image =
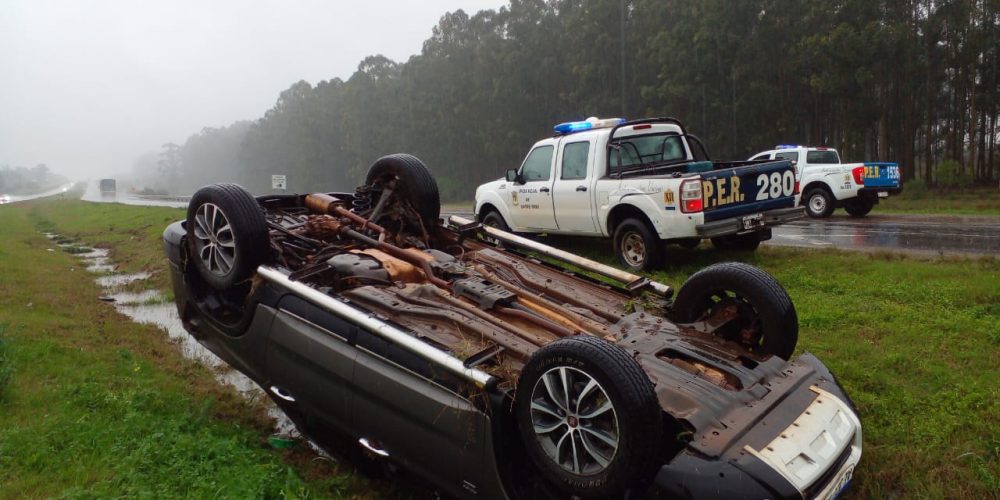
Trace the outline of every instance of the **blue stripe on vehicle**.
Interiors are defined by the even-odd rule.
[[[704,212],[704,220],[707,222],[744,215],[748,215],[773,209],[793,207],[794,201],[794,197],[784,197],[775,199],[757,202],[739,204],[730,206],[718,207],[709,211]]]

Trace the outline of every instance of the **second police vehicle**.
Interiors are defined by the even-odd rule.
[[[796,203],[804,206],[808,215],[818,218],[829,217],[837,207],[842,207],[851,216],[862,217],[868,214],[879,200],[901,192],[900,173],[898,163],[874,162],[845,164],[841,162],[838,152],[833,148],[792,145],[779,145],[775,149],[758,153],[749,159],[757,161],[788,160],[795,166],[796,178],[801,188],[801,198]]]

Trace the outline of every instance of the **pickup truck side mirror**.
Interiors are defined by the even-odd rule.
[[[507,169],[505,177],[506,181],[514,183],[522,183],[519,177],[517,169]]]

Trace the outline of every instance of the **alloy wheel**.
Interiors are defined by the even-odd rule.
[[[235,242],[232,228],[229,221],[223,212],[217,205],[210,203],[205,203],[199,206],[194,219],[195,223],[194,234],[196,239],[195,249],[205,268],[214,275],[225,276],[231,272],[235,259]]]
[[[548,457],[565,470],[571,473],[584,476],[597,474],[607,469],[617,453],[619,444],[619,429],[616,411],[608,395],[598,381],[581,370],[570,367],[560,366],[548,370],[536,383],[532,391],[530,406],[531,419],[535,435]]]

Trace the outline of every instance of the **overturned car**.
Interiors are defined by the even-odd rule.
[[[742,263],[713,264],[691,276],[675,294],[672,287],[456,216],[442,224],[437,186],[427,168],[414,156],[399,154],[378,159],[356,192],[254,197],[235,184],[217,184],[200,189],[191,199],[186,220],[172,223],[163,234],[178,310],[189,334],[262,386],[308,438],[331,450],[349,442],[424,477],[450,495],[473,498],[833,498],[847,486],[861,454],[861,426],[851,402],[824,364],[807,353],[791,361],[799,329],[794,305],[771,275]]]

